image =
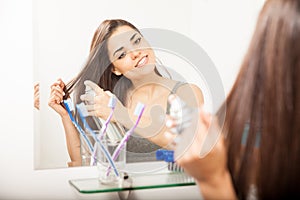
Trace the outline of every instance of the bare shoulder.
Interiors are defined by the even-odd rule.
[[[204,101],[202,90],[195,84],[187,83],[189,84],[184,84],[180,87],[178,89],[176,94],[187,103],[192,106],[194,106],[198,107],[202,105],[203,105]]]

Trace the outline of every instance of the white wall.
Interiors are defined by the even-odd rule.
[[[2,116],[0,122],[1,127],[0,138],[1,154],[0,171],[0,199],[72,199],[79,198],[68,184],[68,179],[95,177],[96,168],[53,169],[49,170],[34,170],[34,134],[33,87],[34,79],[33,64],[39,61],[33,59],[33,34],[37,33],[33,29],[33,1],[13,0],[0,0],[0,7],[0,50],[1,98],[0,102],[2,107],[1,112]],[[187,35],[204,47],[215,63],[220,72],[227,93],[233,81],[251,35],[256,17],[262,1],[256,0],[243,1],[243,4],[238,1],[225,1],[221,4],[218,0],[202,1],[192,1],[192,10],[190,16],[180,15],[181,7],[177,6],[179,21],[174,21],[168,17],[169,10],[165,8],[166,18],[161,18],[164,28],[173,28],[177,31],[186,31]],[[55,63],[52,67],[79,67],[81,60],[71,63],[74,59],[85,54],[88,50],[86,46],[92,36],[83,34],[83,40],[78,41],[70,36],[70,43],[77,42],[80,47],[77,52],[72,55],[67,59],[70,63]],[[155,13],[160,9],[164,8],[171,3],[175,5],[174,1],[159,1],[159,6],[150,6],[153,10],[153,15],[147,14],[148,18],[136,20],[134,14],[124,11],[119,13],[120,18],[126,14],[127,18],[139,27],[143,27],[144,21],[154,18],[156,21],[148,23],[148,27],[156,27],[155,22],[160,19],[155,19]],[[97,19],[100,13],[104,13],[108,8],[104,6],[99,8],[99,12],[86,13],[91,17]],[[135,198],[146,198],[150,195],[155,198],[155,193],[150,190],[140,193]],[[101,19],[92,21],[86,27],[90,28],[88,33],[92,33]],[[71,75],[62,70],[60,74],[48,74],[54,77],[61,76],[66,79]],[[49,10],[49,14],[54,18],[60,17],[58,11]],[[100,199],[115,198],[114,194],[103,194]],[[72,47],[59,44],[62,53]],[[91,1],[73,1],[77,8],[81,7],[81,2],[93,2]],[[52,2],[62,5],[64,1],[43,1],[43,3]],[[79,17],[75,20],[82,26],[80,15],[84,14],[79,11]],[[104,18],[118,17],[108,13]],[[190,17],[191,21],[185,24],[185,17]],[[176,29],[177,23],[183,24],[182,28]],[[201,29],[194,29],[196,24],[200,24]],[[171,193],[169,192],[162,193],[163,198]],[[146,13],[147,11],[136,10],[137,13]],[[138,5],[142,1],[130,1]],[[55,56],[46,59],[56,60]],[[45,101],[46,97],[42,97],[41,102]],[[148,5],[155,1],[147,1]],[[73,31],[81,31],[80,27]],[[56,116],[48,119],[55,120]],[[50,142],[63,142],[54,140]],[[64,33],[55,32],[59,35]],[[180,0],[178,5],[182,5]],[[183,9],[187,8],[183,5]]]
[[[256,24],[256,19],[264,0],[242,0],[219,1],[215,0],[209,1],[208,0],[200,1],[195,0],[193,3],[192,21],[193,27],[191,38],[195,40],[200,46],[204,48],[215,64],[221,76],[226,94],[228,94],[238,72],[239,67],[246,51]]]

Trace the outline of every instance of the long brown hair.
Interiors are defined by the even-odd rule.
[[[236,81],[226,101],[217,114],[221,116],[226,114],[224,128],[228,153],[228,167],[239,199],[247,199],[251,183],[257,187],[257,195],[259,199],[280,199],[292,197],[299,199],[300,193],[300,80],[300,0],[269,0],[265,4],[259,16],[255,31],[247,53],[245,57]],[[241,144],[247,123],[249,127],[245,144]]]
[[[135,26],[128,22],[124,20],[120,19],[113,19],[111,20],[106,20],[101,23],[95,32],[91,44],[89,57],[86,63],[82,69],[75,78],[68,83],[65,88],[65,98],[68,98],[70,93],[74,92],[74,103],[78,103],[80,100],[80,95],[84,94],[85,88],[84,84],[83,84],[85,80],[90,80],[98,84],[102,89],[112,91],[124,105],[126,97],[126,92],[132,85],[131,81],[122,75],[118,76],[112,72],[113,67],[114,67],[108,56],[107,41],[118,27],[123,26],[128,26],[135,30],[139,33],[139,31]]]

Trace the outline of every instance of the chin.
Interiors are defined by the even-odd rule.
[[[140,73],[145,74],[153,73],[155,69],[155,64],[148,64],[146,65],[142,66],[144,67],[139,68]]]
[[[128,79],[132,79],[141,78],[143,76],[145,76],[155,73],[154,68],[155,70],[155,64],[147,64],[143,66],[138,68],[135,68],[131,70],[125,74],[124,74]]]

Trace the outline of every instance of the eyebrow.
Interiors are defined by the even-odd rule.
[[[117,52],[122,50],[123,49],[125,48],[123,47],[121,47],[117,49],[113,54],[114,57]],[[136,33],[132,35],[130,39],[130,41],[132,41],[138,33]]]
[[[120,48],[116,50],[113,54],[114,57],[115,55],[118,51],[120,51],[125,47],[120,47]]]
[[[134,33],[130,39],[131,42],[135,37],[137,34],[136,32],[135,35]]]

